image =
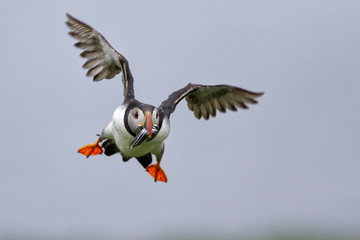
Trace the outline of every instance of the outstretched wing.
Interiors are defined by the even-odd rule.
[[[113,77],[121,72],[123,73],[122,79],[124,86],[124,103],[134,97],[133,83],[133,79],[127,59],[115,50],[100,33],[88,25],[76,19],[70,15],[66,13],[67,19],[66,25],[72,30],[68,33],[73,37],[79,41],[73,45],[83,50],[80,56],[87,59],[83,66],[84,69],[89,69],[86,76],[93,77],[93,81],[100,81],[104,79],[112,79]]]
[[[249,108],[246,104],[250,103],[255,104],[258,102],[254,99],[261,96],[265,93],[257,93],[236,87],[227,85],[216,85],[212,86],[208,85],[188,84],[187,86],[171,94],[158,108],[162,110],[169,116],[175,109],[177,104],[185,97],[190,110],[194,112],[195,117],[199,119],[202,117],[207,120],[209,119],[210,115],[214,117],[216,116],[216,111],[225,112],[227,108],[236,112],[238,107],[245,109]]]

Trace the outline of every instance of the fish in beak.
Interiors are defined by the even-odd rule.
[[[140,124],[138,128],[137,129],[137,133],[134,139],[129,146],[131,148],[133,148],[139,145],[145,141],[145,140],[148,141],[152,140],[156,135],[158,132],[158,126],[154,124],[153,123],[151,119],[151,114],[150,112],[146,112],[145,117],[145,119],[144,123]]]

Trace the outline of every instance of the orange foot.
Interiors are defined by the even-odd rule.
[[[97,155],[103,153],[103,149],[102,148],[99,144],[102,140],[99,138],[96,143],[87,145],[78,149],[78,153],[80,153],[88,157],[91,155]]]
[[[155,182],[158,181],[167,182],[167,177],[164,171],[160,166],[159,164],[153,164],[146,167],[147,172],[153,177]]]

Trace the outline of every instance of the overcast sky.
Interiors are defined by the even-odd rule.
[[[339,232],[360,230],[360,96],[360,1],[253,1],[206,1],[78,1],[5,1],[0,8],[0,60],[2,84],[0,91],[1,108],[0,207],[0,235],[14,232],[50,234],[79,233],[105,233],[109,236],[146,237],[163,235],[173,231],[208,233],[223,235],[292,228],[299,230],[313,228]],[[155,183],[137,161],[122,162],[121,156],[94,156],[88,159],[76,152],[79,147],[96,141],[96,136],[111,119],[113,111],[123,102],[121,76],[95,84],[81,67],[83,63],[65,24],[67,12],[95,28],[106,37],[110,44],[127,58],[135,79],[135,93],[138,100],[158,106],[170,94],[190,82],[204,84],[230,84],[254,91],[265,91],[258,104],[250,106],[249,110],[220,114],[208,121],[195,119],[192,112],[188,110],[185,101],[180,103],[171,118],[171,132],[167,140],[162,165],[169,179],[168,183]]]

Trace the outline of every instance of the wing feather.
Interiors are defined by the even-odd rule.
[[[94,58],[96,59],[91,58],[87,60],[82,67],[86,69],[92,68],[98,66],[100,63],[101,65],[102,59],[100,59]]]
[[[116,75],[123,72],[122,80],[124,85],[124,94],[125,98],[124,102],[129,101],[134,98],[133,79],[128,62],[125,57],[116,51],[99,32],[88,25],[76,19],[70,15],[66,14],[67,18],[66,25],[72,30],[68,33],[73,37],[79,41],[73,45],[76,47],[83,50],[80,55],[82,57],[88,59],[84,64],[82,68],[89,69],[86,76],[93,77],[93,81],[100,81],[104,79],[111,79]]]
[[[94,81],[100,81],[105,78],[109,75],[109,73],[106,69],[102,69],[101,71],[94,76]]]
[[[245,104],[255,104],[258,102],[254,99],[261,96],[265,93],[260,92],[260,93],[250,91],[236,87],[227,85],[210,85],[188,84],[187,86],[173,93],[158,107],[169,116],[175,110],[176,106],[181,100],[185,98],[188,104],[188,108],[193,111],[196,118],[199,119],[202,117],[207,120],[211,116],[215,117],[217,110],[221,112],[226,112],[226,109],[237,111],[237,107],[245,109],[249,107]]]
[[[218,99],[214,98],[213,101],[214,101],[214,105],[215,109],[219,110],[219,111],[224,113],[225,111],[226,113],[226,110],[224,106]]]
[[[207,105],[207,109],[208,109],[210,115],[214,117],[216,113],[216,109],[214,107],[212,102],[214,101],[209,100],[211,101],[208,101],[206,105]]]
[[[87,72],[86,76],[90,77],[94,76],[98,73],[103,69],[103,66],[102,65],[98,65],[92,68]],[[95,81],[95,77],[93,80]]]

